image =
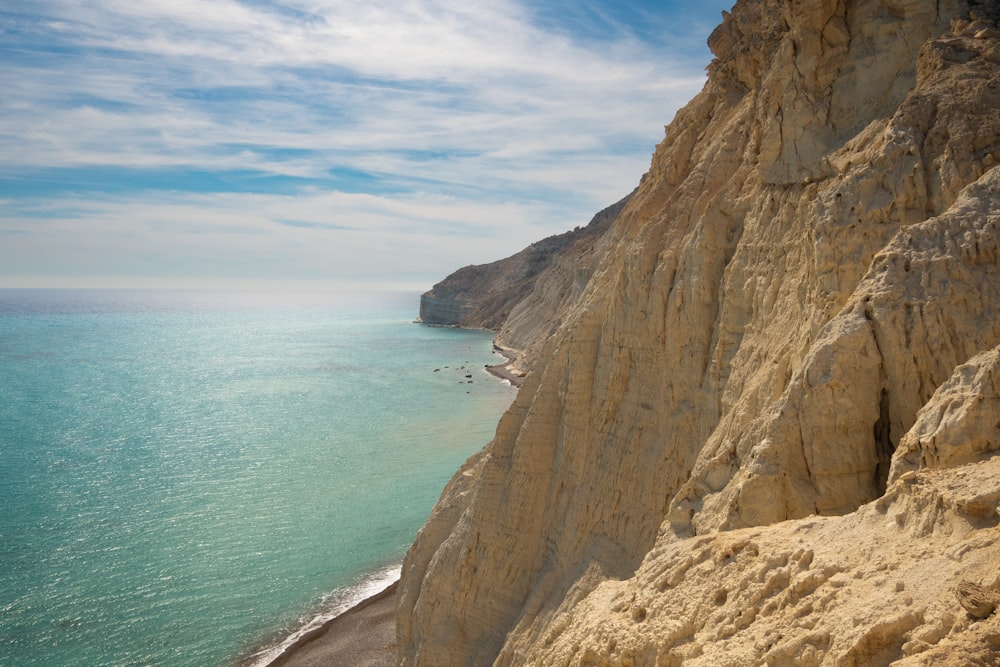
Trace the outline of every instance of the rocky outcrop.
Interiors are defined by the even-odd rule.
[[[516,317],[504,336],[507,346],[517,351],[552,331],[551,323],[570,295],[589,279],[597,244],[629,199],[630,195],[596,214],[588,225],[536,242],[513,256],[489,264],[468,266],[456,271],[421,296],[420,321],[426,324],[484,329],[498,331],[504,326],[512,312],[525,312],[524,306],[517,310],[520,303],[531,296],[531,323],[526,325]],[[533,294],[540,282],[542,288],[538,294]]]
[[[545,343],[563,322],[563,317],[571,313],[582,295],[607,247],[603,239],[635,191],[618,202],[599,212],[585,229],[576,231],[577,239],[561,251],[553,254],[548,264],[537,276],[529,293],[512,307],[499,329],[495,343],[512,356],[512,362],[506,366],[508,371],[522,377],[533,367]]]
[[[654,155],[649,173],[604,238],[591,277],[564,309],[492,442],[468,461],[448,486],[404,562],[398,630],[403,665],[833,665],[942,664],[946,656],[963,656],[967,664],[994,664],[1000,642],[995,614],[974,623],[957,604],[953,590],[965,579],[993,586],[1000,554],[996,452],[1000,447],[996,361],[1000,339],[1000,44],[1000,3],[953,0],[758,0],[738,2],[709,40],[715,57],[705,89],[676,117]]]
[[[957,367],[951,377],[936,390],[930,401],[920,408],[913,426],[902,439],[894,457],[889,479],[890,483],[910,471],[923,468],[952,466],[979,460],[1000,449],[1000,356],[1000,347],[977,355]]]
[[[846,516],[805,518],[761,528],[717,532],[689,541],[673,541],[652,551],[632,578],[603,581],[577,604],[557,612],[541,640],[517,662],[540,665],[683,665],[687,667],[716,667],[720,665],[814,666],[825,665],[994,665],[1000,651],[1000,617],[989,609],[1000,583],[997,503],[1000,498],[1000,457],[984,464],[949,470],[927,470],[892,486],[884,498]],[[962,603],[971,596],[976,603],[968,613]]]

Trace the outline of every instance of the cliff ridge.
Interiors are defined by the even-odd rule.
[[[468,461],[448,485],[404,561],[398,621],[402,665],[863,665],[996,664],[1000,642],[996,615],[975,619],[958,604],[954,591],[970,580],[992,591],[1000,581],[1000,456],[1000,263],[1000,2],[953,0],[742,0],[708,39],[715,56],[705,88],[674,119],[653,156],[650,171],[592,252],[586,276],[551,320],[551,334],[523,333],[537,349],[532,368],[492,442]],[[521,312],[505,321],[530,321],[527,304]]]
[[[421,296],[419,320],[427,325],[452,326],[499,331],[508,321],[513,310],[532,293],[539,281],[553,281],[552,274],[562,274],[564,266],[578,265],[585,270],[594,247],[632,195],[628,196],[595,214],[588,225],[535,242],[512,256],[487,264],[466,266],[452,273]],[[538,304],[536,299],[535,313],[554,314],[561,307],[561,299]],[[576,277],[577,282],[585,283],[590,274]],[[512,340],[520,341],[522,336],[512,335]]]

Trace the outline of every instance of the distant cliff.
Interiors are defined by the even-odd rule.
[[[518,304],[531,295],[541,277],[548,275],[547,283],[563,282],[566,265],[579,265],[591,254],[601,236],[605,233],[628,201],[630,195],[596,214],[586,226],[541,240],[512,256],[484,265],[471,265],[457,270],[420,297],[420,320],[425,324],[485,329],[499,331]],[[535,315],[544,312],[543,319],[549,319],[559,308],[561,300],[536,303]],[[512,335],[510,343],[515,349],[523,338]]]
[[[504,349],[517,354],[507,368],[517,375],[524,375],[533,367],[544,345],[570,312],[582,295],[607,247],[604,240],[609,230],[636,191],[596,214],[587,227],[574,233],[577,237],[559,252],[553,254],[545,267],[534,280],[530,291],[512,306],[499,328],[496,343]]]
[[[562,306],[533,342],[530,307],[510,307],[501,336],[539,347],[535,362],[493,440],[455,475],[404,560],[398,633],[402,665],[577,665],[710,667],[720,665],[1000,665],[1000,404],[1000,2],[981,0],[740,0],[708,40],[714,56],[705,88],[672,121],[643,182],[589,256],[593,262]]]

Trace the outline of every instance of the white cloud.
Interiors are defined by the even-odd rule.
[[[270,240],[272,249],[312,257],[320,239],[348,249],[337,265],[350,268],[357,257],[400,245],[409,251],[388,260],[384,269],[441,272],[471,261],[487,261],[516,250],[541,236],[585,223],[594,212],[631,190],[645,168],[665,122],[701,85],[707,52],[692,60],[688,40],[673,47],[646,43],[606,15],[609,36],[601,42],[538,26],[534,6],[507,0],[457,3],[440,0],[287,0],[281,5],[230,0],[97,0],[87,3],[39,0],[21,23],[35,26],[7,41],[0,70],[0,179],[100,167],[124,170],[188,170],[213,174],[244,172],[311,180],[296,196],[232,194],[151,194],[155,181],[130,196],[117,184],[80,198],[67,183],[47,194],[38,182],[32,190],[72,216],[44,215],[31,198],[13,197],[31,210],[31,217],[0,213],[0,233],[15,228],[29,233],[6,236],[34,246],[0,249],[0,266],[37,252],[36,264],[88,265],[87,247],[99,258],[101,243],[83,238],[89,229],[123,265],[150,256],[138,246],[161,244],[191,258],[207,255],[237,226],[244,256],[255,256],[254,235]],[[349,180],[365,172],[371,182],[369,194],[345,194],[364,187]],[[50,228],[79,237],[77,246],[57,243]],[[179,259],[161,270],[184,270]],[[432,268],[420,252],[440,258]],[[279,224],[284,219],[309,224],[301,227]],[[381,265],[377,258],[357,271]],[[162,189],[178,188],[176,178]]]
[[[59,274],[111,276],[164,274],[164,279],[181,276],[210,282],[223,267],[230,277],[245,280],[268,278],[333,284],[354,280],[377,281],[391,275],[427,287],[446,273],[469,262],[487,262],[520,249],[508,237],[535,238],[535,223],[553,214],[541,207],[516,204],[477,204],[431,195],[390,197],[332,192],[288,196],[243,194],[165,194],[140,200],[120,199],[66,198],[8,220],[3,245],[4,273],[10,276],[41,276]]]

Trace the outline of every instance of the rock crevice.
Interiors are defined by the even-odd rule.
[[[518,302],[503,328],[534,363],[493,441],[453,479],[404,562],[399,629],[402,665],[635,665],[932,664],[949,650],[974,657],[997,626],[973,624],[954,607],[958,570],[992,578],[999,558],[993,454],[1000,449],[1000,396],[995,372],[1000,331],[1000,3],[953,0],[743,0],[708,39],[715,57],[705,89],[670,124],[636,193],[576,263],[535,282],[533,294],[559,297]],[[527,326],[540,304],[560,304],[540,328]]]

